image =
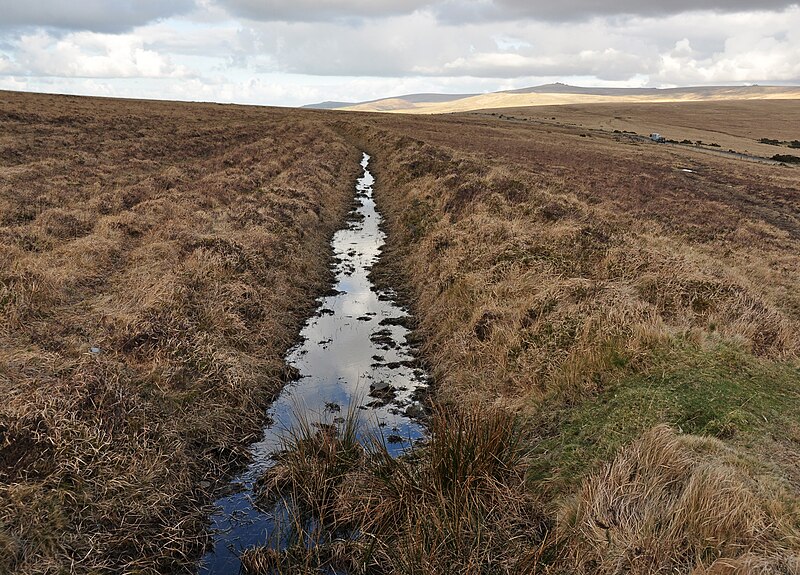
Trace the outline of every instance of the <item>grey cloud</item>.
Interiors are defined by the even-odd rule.
[[[461,0],[444,0],[435,8],[441,19],[455,22],[481,19],[506,20],[525,18],[548,21],[569,21],[582,20],[594,17],[609,17],[625,15],[642,16],[666,16],[692,11],[706,10],[724,13],[759,10],[779,10],[798,5],[797,0],[760,0],[756,4],[751,0],[671,0],[667,3],[663,0],[608,0],[600,2],[596,0],[563,0],[555,2],[551,0],[479,0],[471,6]]]
[[[218,4],[234,15],[264,21],[312,22],[383,17],[409,14],[422,9],[431,10],[442,22],[453,24],[468,22],[503,21],[526,19],[563,22],[589,19],[593,17],[609,17],[625,15],[648,16],[664,16],[699,10],[708,10],[725,13],[758,10],[779,10],[798,5],[797,0],[761,0],[755,5],[752,0],[627,0],[615,0],[599,2],[595,0],[564,0],[556,2],[547,0],[321,0],[215,0]]]
[[[800,21],[800,9],[784,13],[720,14],[710,18],[707,14],[695,12],[660,18],[631,17],[556,24],[523,19],[511,24],[497,21],[456,26],[442,26],[430,12],[420,11],[411,16],[391,18],[356,27],[325,23],[252,23],[262,57],[249,63],[258,72],[285,72],[323,76],[417,77],[438,78],[446,77],[512,79],[524,77],[589,78],[612,82],[629,81],[644,77],[653,78],[659,85],[698,82],[750,81],[757,65],[762,67],[761,76],[769,76],[773,60],[775,80],[786,81],[797,76],[796,67],[791,63],[800,39],[794,31]],[[672,54],[678,42],[689,42],[691,55]],[[759,42],[767,47],[754,51]],[[781,37],[777,46],[770,38]],[[504,43],[502,38],[512,38],[512,42]]]
[[[469,58],[461,58],[427,72],[434,75],[452,75],[491,78],[514,78],[530,76],[546,77],[575,76],[592,76],[605,81],[624,81],[639,73],[647,72],[653,69],[653,62],[641,57],[610,50],[608,51],[589,51],[577,54],[560,54],[544,57],[513,55],[500,53],[488,54],[479,54]]]
[[[452,28],[441,29],[429,14],[418,14],[407,17],[383,20],[372,25],[352,27],[326,23],[266,23],[254,25],[262,48],[262,56],[268,54],[274,57],[267,64],[277,71],[324,76],[354,76],[395,77],[410,74],[419,65],[433,65],[455,59],[471,46],[481,51],[491,50],[495,45],[490,36],[479,31],[459,30]]]
[[[56,0],[0,0],[0,27],[15,27],[30,26],[59,28],[73,30],[86,30],[98,32],[120,32],[159,19],[187,12],[195,6],[194,0],[173,0],[166,2],[159,0],[78,0],[74,1]]]
[[[340,19],[381,17],[412,13],[416,10],[430,4],[430,0],[391,0],[377,2],[373,0],[295,0],[291,1],[281,0],[218,0],[219,4],[235,15],[262,21],[292,21],[313,22]]]

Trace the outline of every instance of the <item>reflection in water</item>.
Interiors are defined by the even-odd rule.
[[[365,171],[355,189],[360,206],[346,228],[337,232],[331,242],[337,259],[335,295],[321,298],[315,316],[309,319],[301,333],[303,343],[290,350],[286,361],[300,370],[301,380],[285,388],[268,412],[274,424],[264,430],[263,439],[251,446],[254,462],[234,482],[235,493],[217,500],[218,511],[212,516],[212,526],[215,532],[214,547],[203,559],[199,570],[200,574],[231,575],[239,572],[238,554],[248,547],[265,544],[282,520],[282,508],[278,507],[266,511],[253,505],[252,487],[256,479],[271,465],[270,454],[279,449],[282,430],[288,429],[299,412],[311,420],[332,420],[353,401],[361,401],[365,419],[388,430],[395,442],[388,447],[398,453],[422,434],[422,427],[404,415],[415,389],[425,385],[425,375],[413,368],[411,350],[405,339],[408,330],[395,320],[408,314],[387,298],[393,294],[379,294],[367,277],[370,268],[377,260],[384,238],[372,195],[373,178],[367,168],[370,157],[365,153],[361,164]],[[389,404],[370,396],[371,390],[377,395],[394,397]]]

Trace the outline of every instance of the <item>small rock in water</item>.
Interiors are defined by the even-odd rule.
[[[397,344],[392,337],[391,330],[386,329],[376,331],[371,334],[370,339],[376,347],[386,350],[397,347]]]
[[[425,410],[421,404],[415,402],[407,407],[405,411],[405,415],[410,418],[418,419],[423,418],[426,416]]]
[[[325,411],[332,413],[336,412],[337,413],[341,411],[341,406],[338,404],[334,402],[326,402],[325,405]]]
[[[397,390],[386,381],[380,381],[371,385],[369,395],[378,399],[378,401],[368,404],[369,407],[382,407],[395,399]]]
[[[385,318],[380,321],[379,325],[384,326],[402,326],[408,329],[412,327],[413,323],[413,319],[409,316],[404,316],[400,317],[393,317]]]
[[[372,391],[379,392],[388,390],[391,387],[388,381],[379,381],[374,383],[370,386]]]
[[[392,434],[387,437],[387,442],[391,444],[403,443],[404,439],[400,435],[394,434]]]

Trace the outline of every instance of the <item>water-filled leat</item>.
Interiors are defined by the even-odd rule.
[[[332,422],[345,413],[352,402],[357,402],[368,431],[378,428],[393,438],[388,448],[398,454],[423,434],[422,426],[405,414],[419,410],[413,399],[415,391],[426,385],[425,375],[415,365],[411,347],[406,340],[408,331],[403,320],[409,314],[393,301],[391,292],[377,290],[368,277],[370,268],[378,259],[385,237],[380,228],[381,219],[373,199],[374,179],[368,169],[370,157],[365,153],[361,163],[364,171],[356,186],[357,207],[345,227],[337,232],[332,240],[336,279],[332,295],[320,298],[316,311],[307,321],[301,333],[301,343],[290,350],[285,360],[299,371],[300,380],[286,386],[267,414],[272,424],[265,428],[262,439],[251,446],[252,463],[232,484],[232,494],[216,500],[217,510],[211,518],[215,546],[202,558],[199,574],[231,575],[239,571],[239,554],[246,548],[280,540],[275,533],[283,522],[284,508],[279,505],[267,510],[256,507],[252,490],[256,480],[272,463],[270,457],[281,445],[281,438],[297,417]]]

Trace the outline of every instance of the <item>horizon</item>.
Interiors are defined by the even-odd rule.
[[[392,94],[365,101],[348,101],[326,100],[295,105],[288,105],[269,103],[260,104],[226,101],[146,97],[133,95],[104,95],[61,92],[50,92],[20,89],[11,89],[0,87],[0,92],[7,92],[33,94],[52,96],[78,97],[112,99],[139,101],[170,102],[192,104],[212,104],[242,106],[286,108],[291,109],[312,109],[316,106],[333,103],[338,104],[353,105],[366,104],[391,99],[401,99],[412,96],[430,95],[459,96],[467,97],[529,89],[541,88],[553,85],[560,85],[574,88],[589,89],[601,89],[616,88],[612,86],[583,86],[558,82],[533,86],[524,86],[503,90],[470,94],[438,92],[422,92],[403,94]],[[681,90],[723,88],[800,88],[800,83],[792,84],[730,84],[695,85],[656,87],[630,88],[630,89],[665,90]]]
[[[657,88],[761,85],[800,86],[800,7],[797,2],[774,0],[759,2],[708,0],[699,3],[677,2],[667,8],[654,1],[615,0],[598,7],[584,0],[569,0],[556,6],[541,2],[526,3],[515,0],[391,0],[374,4],[356,0],[301,0],[289,6],[274,0],[180,0],[164,4],[153,0],[111,0],[78,0],[67,6],[53,0],[24,4],[0,0],[4,16],[0,26],[0,89],[59,94],[297,107],[329,101],[359,103],[410,94],[482,94],[560,83],[580,87],[613,88]]]

